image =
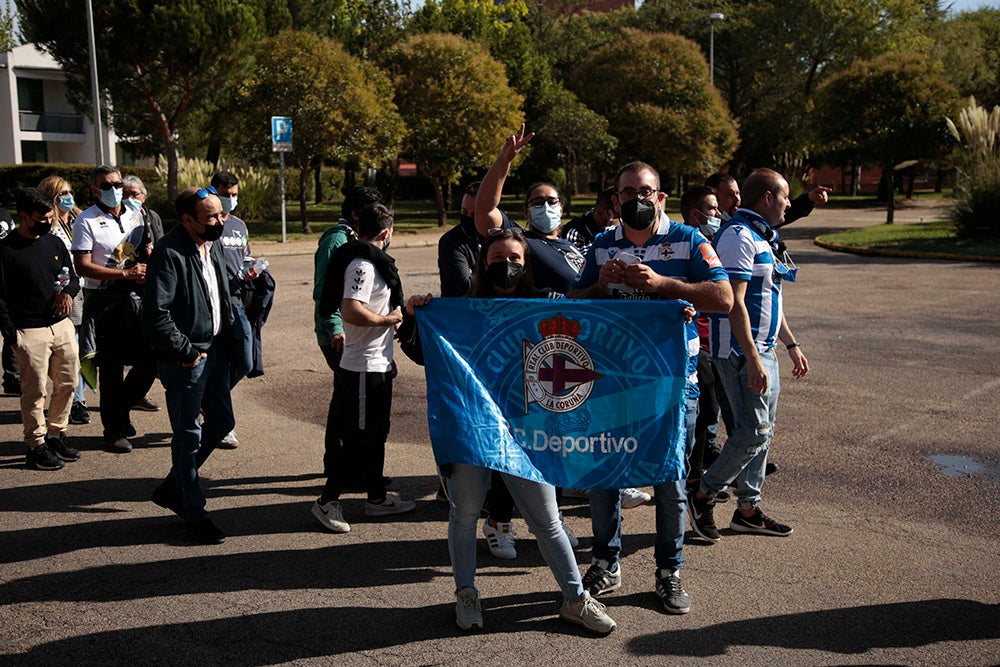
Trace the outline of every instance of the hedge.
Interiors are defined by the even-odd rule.
[[[96,202],[91,190],[93,165],[87,164],[53,163],[0,164],[0,206],[13,210],[16,190],[22,187],[35,187],[45,178],[51,175],[58,175],[66,179],[74,190],[77,206],[84,210]],[[123,175],[137,175],[148,188],[150,184],[158,181],[158,176],[155,170],[151,168],[130,165],[119,167]]]

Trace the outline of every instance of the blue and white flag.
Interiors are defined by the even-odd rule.
[[[561,487],[614,489],[682,479],[685,474],[685,388],[688,358],[686,329],[680,301],[649,301],[441,298],[416,311],[425,362],[430,433],[437,464],[468,463]]]

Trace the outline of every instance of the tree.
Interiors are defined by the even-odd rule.
[[[116,132],[125,138],[142,139],[164,151],[168,166],[168,196],[173,200],[177,191],[178,129],[189,110],[202,104],[214,94],[219,82],[235,76],[245,68],[251,45],[256,44],[259,34],[260,5],[249,0],[184,0],[168,4],[147,0],[107,0],[94,6],[98,75]],[[71,100],[79,112],[90,115],[90,68],[86,22],[81,3],[71,0],[17,0],[23,35],[51,54],[65,72]]]
[[[953,115],[959,104],[957,90],[932,68],[924,57],[914,54],[887,54],[870,60],[858,61],[820,86],[815,97],[814,130],[820,147],[833,151],[848,151],[856,155],[859,162],[878,164],[883,169],[883,178],[889,178],[887,223],[892,224],[894,215],[894,194],[891,177],[897,165],[909,160],[936,158],[949,142],[945,118]]]
[[[6,0],[3,7],[0,7],[0,52],[8,52],[14,48],[18,43],[15,38],[14,31],[14,14],[9,0]]]
[[[587,107],[571,93],[560,87],[549,95],[544,105],[541,120],[536,128],[537,142],[550,144],[555,150],[566,173],[567,185],[565,193],[568,200],[567,213],[571,207],[573,197],[577,194],[578,170],[579,166],[605,165],[612,161],[618,140],[609,133],[609,124],[607,120]]]
[[[963,97],[974,96],[986,109],[1000,104],[1000,9],[983,7],[975,11],[964,12],[942,24],[936,34],[931,58],[941,61],[944,75],[956,86]]]
[[[657,166],[663,174],[684,174],[707,175],[729,159],[736,144],[736,127],[716,90],[708,85],[708,67],[696,44],[677,35],[647,33],[628,29],[617,39],[593,52],[574,74],[571,86],[590,108],[609,120],[611,131],[619,140],[619,153],[622,159],[639,159]],[[636,66],[636,54],[642,54],[641,66]]]
[[[293,126],[293,151],[287,154],[292,164],[298,167],[300,180],[300,214],[303,233],[310,233],[307,211],[307,188],[310,171],[316,159],[329,159],[343,164],[352,161],[371,166],[396,158],[405,129],[393,103],[391,83],[385,73],[349,54],[337,41],[310,33],[287,30],[262,42],[254,70],[238,91],[236,107],[242,110],[235,121],[244,130],[237,134],[239,148],[244,155],[264,158],[270,154],[270,116],[275,115],[291,117]]]
[[[438,210],[439,226],[446,223],[445,187],[456,182],[464,172],[489,166],[505,137],[523,121],[522,108],[523,98],[509,87],[504,67],[492,58],[481,45],[454,35],[430,33],[409,38],[390,53],[386,61],[395,85],[396,102],[409,130],[402,154],[415,162],[421,174],[432,183]]]

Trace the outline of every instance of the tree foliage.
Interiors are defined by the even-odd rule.
[[[888,54],[869,60],[857,61],[848,69],[832,77],[818,88],[815,98],[814,126],[819,145],[826,150],[848,152],[856,155],[859,162],[880,165],[886,175],[891,175],[896,165],[908,160],[933,159],[940,155],[949,142],[945,118],[954,114],[959,102],[956,88],[933,70],[925,58],[912,54]],[[892,222],[894,206],[890,193],[887,222]]]
[[[244,0],[182,0],[168,5],[150,0],[109,0],[93,5],[97,50],[98,78],[108,101],[115,131],[122,137],[143,138],[166,153],[168,164],[168,196],[177,196],[177,162],[176,131],[189,110],[207,102],[222,81],[235,76],[247,63],[248,50],[259,34],[260,5]],[[73,0],[17,0],[23,34],[30,41],[38,44],[55,58],[66,74],[71,101],[80,112],[90,115],[90,75],[86,21],[82,4]]]
[[[717,91],[709,86],[707,65],[696,44],[676,35],[646,33],[630,29],[623,32],[621,37],[593,52],[575,73],[571,87],[591,109],[609,120],[611,133],[619,139],[619,152],[622,159],[639,159],[657,166],[663,174],[708,175],[729,159],[736,145],[736,127]],[[644,54],[639,67],[636,62],[635,53]]]
[[[349,54],[337,41],[310,33],[288,30],[261,42],[254,70],[237,93],[237,107],[240,111],[234,122],[243,131],[236,134],[242,154],[263,159],[270,153],[270,116],[290,116],[293,124],[293,151],[287,154],[290,160],[300,171],[300,210],[303,231],[309,231],[306,209],[306,181],[315,160],[329,159],[343,164],[351,161],[373,166],[394,159],[400,147],[405,128],[392,100],[392,86],[386,74]]]
[[[440,225],[446,221],[444,187],[457,181],[463,173],[489,165],[503,142],[503,138],[523,121],[522,108],[523,98],[509,87],[504,67],[490,56],[482,46],[455,35],[430,33],[411,37],[391,52],[386,60],[395,85],[395,100],[409,130],[402,154],[413,160],[420,171],[434,186]]]

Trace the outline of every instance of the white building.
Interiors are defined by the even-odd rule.
[[[55,60],[32,44],[23,44],[6,53],[0,53],[0,163],[52,162],[93,164],[96,160],[96,145],[93,125],[88,117],[78,114],[68,100],[64,73]],[[105,126],[102,139],[105,162],[116,165],[120,156],[114,132]]]

